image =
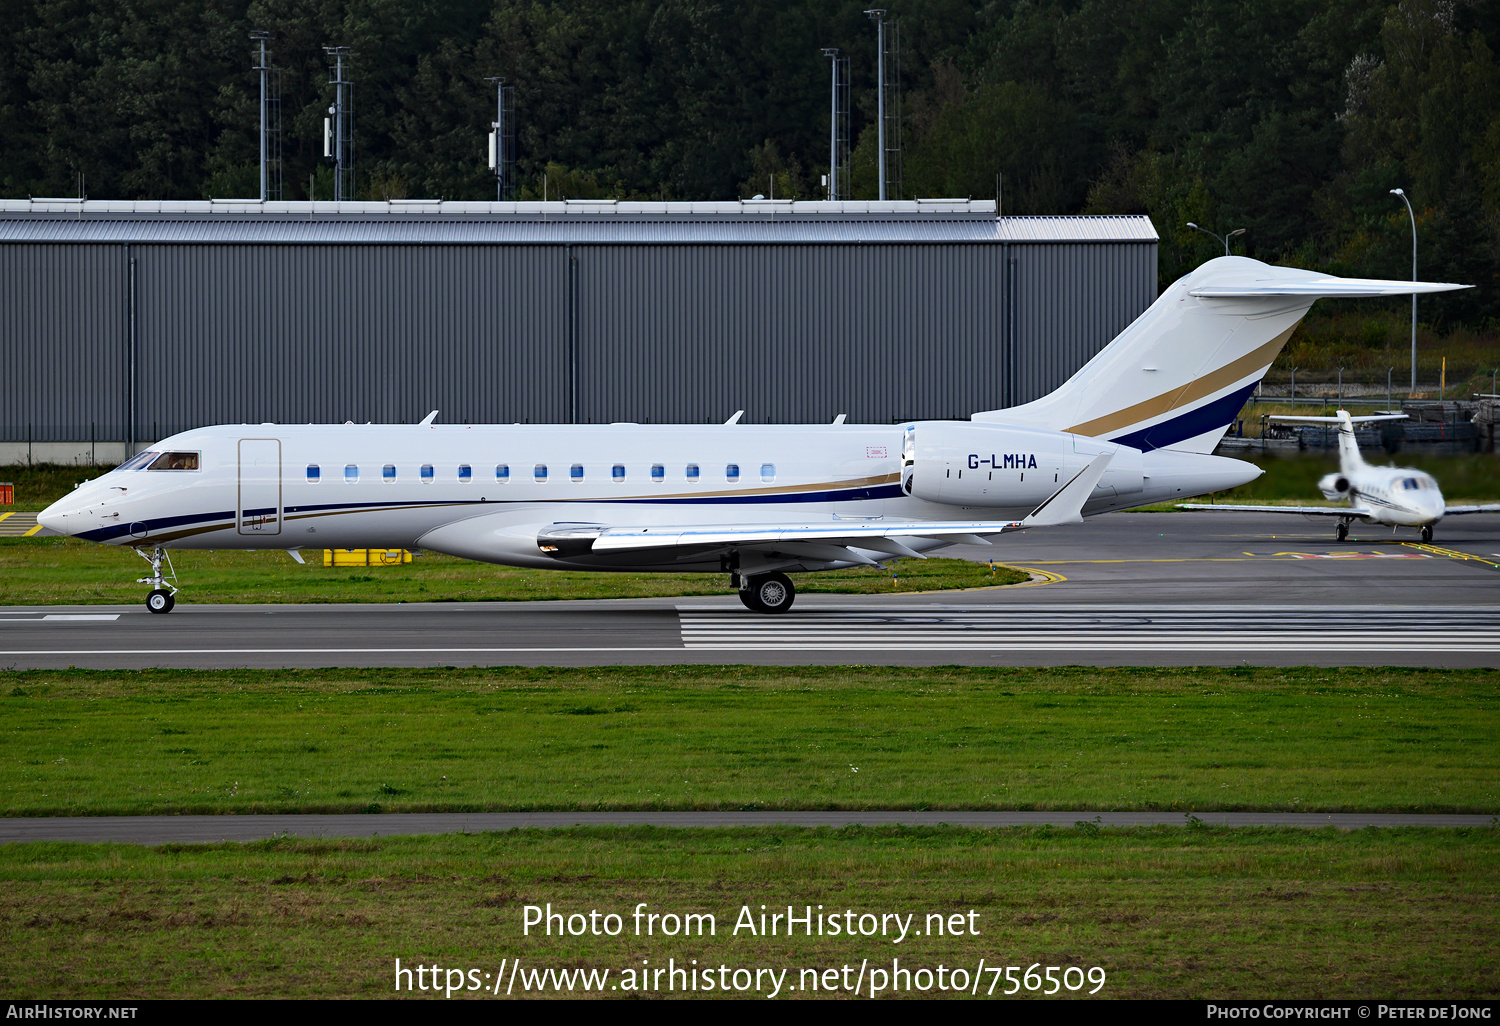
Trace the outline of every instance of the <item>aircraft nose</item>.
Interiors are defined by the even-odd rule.
[[[68,536],[77,533],[81,530],[81,522],[84,518],[81,510],[70,510],[66,507],[72,504],[65,500],[59,500],[38,514],[37,521],[44,528],[57,534]]]

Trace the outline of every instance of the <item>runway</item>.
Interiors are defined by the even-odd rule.
[[[1336,544],[1325,524],[1257,514],[1117,514],[1072,526],[1008,534],[991,547],[961,546],[943,553],[974,559],[995,558],[1037,571],[1037,584],[974,591],[856,596],[802,594],[791,614],[773,617],[750,614],[732,597],[564,602],[201,606],[192,603],[190,580],[174,613],[155,617],[140,606],[0,608],[0,666],[16,668],[265,667],[738,663],[781,664],[836,663],[1016,665],[1189,665],[1193,664],[1495,666],[1500,658],[1500,517],[1478,516],[1442,524],[1437,545],[1419,545],[1413,532],[1376,532]]]
[[[989,829],[1046,825],[1059,828],[1172,826],[1279,827],[1352,830],[1368,828],[1489,828],[1496,823],[1493,815],[1413,814],[1201,812],[987,811],[970,810],[924,811],[790,811],[435,813],[364,815],[271,814],[267,815],[0,818],[0,844],[50,841],[142,844],[244,842],[284,836],[307,838],[398,836],[598,826],[652,826],[674,828],[901,826],[928,827],[945,825]]]

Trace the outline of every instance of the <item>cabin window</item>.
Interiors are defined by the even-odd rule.
[[[420,465],[419,474],[420,479],[423,484],[432,484],[434,477],[434,469],[432,465],[428,464]]]
[[[459,465],[457,469],[457,477],[460,482],[465,483],[471,482],[472,478],[472,470],[471,465]]]
[[[624,465],[620,464],[615,464],[612,468],[612,478],[616,483],[625,481],[626,477],[626,471]]]
[[[664,481],[664,466],[660,464],[654,464],[651,468],[651,477],[654,482],[661,483]]]
[[[737,483],[740,477],[740,469],[738,464],[730,464],[726,465],[725,474],[727,481],[731,483]]]
[[[309,464],[306,468],[306,480],[310,483],[316,483],[320,481],[320,469],[319,465],[313,464]]]
[[[387,483],[394,483],[397,478],[396,465],[388,464],[383,466],[382,471],[382,478]]]
[[[761,480],[766,483],[774,482],[776,474],[776,469],[774,464],[770,463],[765,463],[761,465],[760,472]]]
[[[344,481],[351,484],[358,482],[360,474],[359,467],[353,464],[348,464],[344,469]]]
[[[580,464],[573,464],[570,469],[570,477],[573,482],[580,482],[584,480],[584,467]]]
[[[510,476],[509,466],[505,464],[496,465],[495,472],[495,478],[498,483],[508,483]]]
[[[700,467],[696,464],[688,464],[685,469],[685,477],[690,482],[698,482],[700,475]]]
[[[546,465],[540,464],[534,466],[534,478],[537,483],[546,482],[548,475],[548,469]]]
[[[185,470],[194,471],[199,470],[199,454],[195,452],[164,452],[153,461],[146,469],[156,471],[164,470],[171,471]]]
[[[138,454],[120,465],[116,470],[123,471],[140,469],[148,464],[160,454],[156,451],[147,451]]]

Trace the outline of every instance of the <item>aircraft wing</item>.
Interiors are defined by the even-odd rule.
[[[1446,507],[1444,515],[1449,516],[1482,513],[1500,513],[1500,504],[1485,504],[1483,505],[1473,505],[1451,506]]]
[[[1372,520],[1374,516],[1373,512],[1363,508],[1274,506],[1265,506],[1222,504],[1177,504],[1178,508],[1188,510],[1228,511],[1291,514]]]
[[[556,525],[537,532],[539,550],[561,557],[670,550],[706,550],[729,548],[773,550],[818,559],[878,565],[878,559],[902,556],[927,558],[907,543],[923,540],[951,543],[990,544],[987,537],[1023,528],[1024,521],[919,522],[849,521],[799,523],[693,526],[611,527],[599,525]]]

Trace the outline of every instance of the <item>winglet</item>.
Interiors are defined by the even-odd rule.
[[[431,426],[434,422],[439,412],[438,410],[433,410],[419,422],[419,426]]]
[[[738,424],[745,411],[743,409],[736,412],[725,422],[725,426]]]
[[[1105,452],[1096,457],[1068,482],[1021,521],[1019,527],[1050,526],[1081,522],[1083,506],[1090,496],[1105,472],[1112,458],[1113,453]]]

